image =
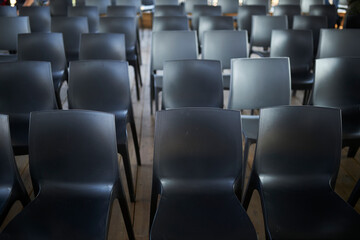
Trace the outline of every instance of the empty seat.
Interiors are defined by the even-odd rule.
[[[190,30],[189,27],[189,22],[187,16],[163,16],[161,17],[154,17],[152,30],[154,31],[152,32],[161,31],[180,30]]]
[[[270,1],[268,0],[244,0],[243,2],[243,6],[257,5],[261,5],[266,7],[266,12],[269,12],[270,8]]]
[[[78,16],[82,16],[87,17],[88,23],[89,32],[91,33],[95,33],[98,31],[99,25],[99,15],[98,8],[94,6],[77,6],[75,7],[69,7],[68,10],[68,16],[73,17]]]
[[[117,0],[113,1],[114,4],[112,5],[119,6],[135,6],[136,8],[137,13],[141,14],[141,0]]]
[[[296,15],[301,15],[301,12],[300,5],[277,5],[279,6],[275,6],[274,9],[273,16],[279,16],[286,15],[288,19],[288,28],[291,29],[292,29],[293,23],[293,17]]]
[[[167,16],[186,16],[186,14],[182,5],[158,5],[160,6],[156,6],[154,12],[154,17]]]
[[[85,0],[85,6],[96,6],[98,9],[100,15],[106,14],[107,12],[107,7],[111,5],[111,0]]]
[[[30,22],[31,32],[50,32],[51,30],[51,23],[50,8],[47,6],[32,6],[30,7],[21,7],[19,10],[19,15],[22,16],[28,16]]]
[[[222,13],[222,14],[237,13],[237,10],[239,6],[239,1],[237,0],[218,0],[217,5],[221,7]]]
[[[67,16],[67,11],[69,6],[72,6],[72,0],[52,0],[49,5],[50,5],[50,11],[52,16]]]
[[[136,17],[137,15],[137,8],[134,6],[108,6],[107,9],[107,16],[110,17]]]
[[[191,18],[191,22],[192,30],[194,30],[198,31],[199,27],[199,20],[201,16],[220,16],[222,15],[220,6],[216,6],[200,5],[194,5],[193,10],[193,12]]]
[[[206,0],[185,0],[185,12],[188,14],[193,12],[194,6],[195,5],[207,5],[208,3],[208,1]]]
[[[266,15],[266,6],[262,5],[243,5],[238,8],[237,21],[237,26],[239,30],[247,30],[248,34],[248,39],[250,40],[251,35],[252,23],[252,16],[255,15]]]
[[[154,0],[155,6],[160,5],[179,5],[179,1],[177,0]]]
[[[232,30],[234,29],[233,18],[229,16],[201,16],[199,22],[199,28],[198,33],[199,43],[200,47],[202,47],[203,41],[203,35],[206,31],[215,30]]]
[[[334,28],[338,21],[338,16],[337,9],[335,5],[312,5],[310,6],[309,15],[316,16],[327,16],[328,28]]]
[[[0,17],[16,17],[17,15],[16,7],[6,6],[0,6]]]
[[[306,14],[309,13],[310,9],[310,6],[313,5],[323,5],[325,4],[325,0],[301,0],[301,12]]]
[[[300,7],[301,3],[301,0],[279,0],[279,5],[299,5]]]

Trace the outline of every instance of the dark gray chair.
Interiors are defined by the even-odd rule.
[[[99,15],[98,8],[94,6],[77,6],[75,7],[69,7],[68,10],[68,16],[73,17],[78,16],[82,16],[87,17],[88,23],[89,32],[91,33],[95,33],[98,32],[99,26]]]
[[[134,6],[108,6],[107,9],[107,16],[110,17],[136,17],[137,15],[137,8]]]
[[[194,30],[198,31],[199,29],[199,20],[201,16],[220,16],[222,15],[221,8],[220,6],[216,6],[200,5],[194,5],[193,10],[191,17],[191,24],[192,30]]]
[[[155,6],[162,5],[179,5],[179,1],[177,0],[154,0]]]
[[[335,26],[338,22],[338,18],[337,7],[334,5],[312,5],[310,6],[309,15],[316,16],[327,16],[328,28],[335,28]]]
[[[166,109],[190,107],[212,107],[223,108],[223,91],[221,62],[213,60],[196,60],[184,60],[168,61],[164,62],[163,88],[162,103],[162,109]]]
[[[199,45],[202,49],[203,41],[203,35],[206,31],[215,30],[234,30],[234,25],[233,18],[229,16],[201,16],[199,20],[199,28],[198,33]]]
[[[234,192],[234,185],[237,178],[241,178],[242,168],[241,164],[242,152],[240,147],[242,143],[240,114],[238,112],[211,108],[187,108],[157,112],[156,120],[154,162],[150,224],[151,226],[150,239],[156,240],[161,239],[213,239],[257,239],[255,230],[249,218],[241,205]],[[161,197],[158,209],[157,204],[158,193]]]
[[[19,10],[19,15],[22,16],[28,16],[30,22],[31,32],[50,32],[51,30],[51,21],[50,8],[47,6],[32,6],[30,7],[20,7]]]
[[[301,106],[284,106],[261,110],[259,132],[253,169],[243,204],[245,209],[248,207],[252,194],[255,189],[259,192],[264,219],[265,231],[267,239],[357,239],[360,234],[360,215],[333,191],[341,157],[341,115],[338,109],[321,108]]]
[[[107,7],[111,5],[111,0],[85,0],[85,6],[93,6],[97,7],[100,15],[103,15],[107,13]]]
[[[72,0],[53,0],[51,1],[50,2],[50,10],[51,16],[67,16],[67,11],[69,6],[72,6]]]
[[[217,5],[221,7],[222,13],[222,14],[226,14],[237,13],[237,10],[239,6],[239,1],[237,0],[218,0]]]
[[[239,30],[247,30],[248,34],[248,39],[250,40],[251,35],[252,23],[252,16],[255,15],[266,15],[266,6],[262,5],[243,5],[238,8],[237,21],[237,26]]]
[[[158,5],[160,6],[156,6],[154,12],[154,17],[167,16],[186,16],[186,14],[184,10],[184,6],[180,5]]]
[[[164,16],[160,17],[154,17],[153,22],[152,32],[160,31],[164,31],[181,30],[190,30],[189,26],[189,22],[187,16]]]
[[[241,31],[225,30],[215,30],[213,31],[206,31],[204,34],[204,40],[202,54],[202,58],[205,59],[220,60],[221,62],[222,70],[231,69],[231,59],[236,58],[248,58],[248,50],[247,46],[248,42],[247,37],[247,33],[245,30]],[[223,86],[227,91],[230,87],[230,75],[223,73]]]
[[[301,0],[279,0],[279,5],[299,5],[300,7],[301,3]]]
[[[274,9],[273,16],[279,16],[286,15],[288,19],[288,28],[291,29],[292,29],[293,23],[293,19],[295,15],[301,15],[301,10],[300,5],[277,5],[279,6],[275,6]]]
[[[270,9],[270,0],[244,0],[243,2],[243,6],[260,5],[265,6],[266,8],[266,12],[268,13]]]
[[[17,12],[16,7],[6,6],[0,6],[0,17],[15,17],[17,16]]]
[[[184,4],[185,6],[185,11],[187,14],[192,13],[193,13],[194,5],[207,5],[208,3],[208,1],[206,0],[185,0]]]
[[[308,14],[310,10],[310,6],[313,5],[323,5],[325,4],[325,0],[301,0],[301,12],[307,14]]]
[[[141,14],[141,0],[116,0],[112,2],[113,4],[111,5],[120,6],[135,6],[137,11],[137,13]]]

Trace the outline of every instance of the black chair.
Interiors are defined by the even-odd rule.
[[[252,16],[252,26],[250,42],[250,55],[253,53],[263,57],[269,56],[270,52],[267,50],[270,46],[271,42],[271,34],[272,30],[277,29],[284,29],[282,30],[288,29],[287,16],[260,16],[254,15],[256,16]],[[254,46],[263,48],[263,50],[253,50]]]
[[[154,240],[163,239],[257,239],[254,228],[249,218],[241,205],[234,192],[234,184],[237,177],[241,178],[242,168],[241,164],[242,152],[240,147],[242,143],[240,114],[237,112],[211,108],[187,108],[175,110],[157,112],[156,120],[155,141],[151,206],[150,225],[155,215],[151,229],[150,238]],[[156,210],[158,194],[161,195],[159,206]]]
[[[255,6],[261,5],[266,7],[266,12],[268,13],[270,9],[270,5],[271,5],[269,0],[244,0],[243,2],[243,6],[248,6],[257,5]]]
[[[113,4],[111,5],[120,6],[135,6],[137,11],[137,14],[138,12],[141,16],[141,4],[142,6],[141,0],[116,0],[112,2]]]
[[[216,30],[214,31],[206,31],[204,34],[202,58],[204,59],[221,60],[221,65],[223,70],[231,69],[231,59],[236,58],[248,58],[248,51],[247,46],[248,42],[247,37],[247,31],[220,30]],[[230,87],[230,75],[225,73],[223,75],[223,86],[227,91]]]
[[[125,35],[116,33],[93,33],[89,34],[82,34],[80,43],[80,47],[79,60],[121,60],[126,61]]]
[[[237,26],[239,30],[247,30],[248,34],[248,39],[250,40],[251,35],[252,23],[252,16],[255,15],[266,15],[266,6],[262,5],[243,5],[238,8],[237,21]]]
[[[120,33],[125,34],[125,37],[127,61],[129,62],[129,65],[133,66],[135,74],[135,82],[137,97],[138,101],[140,98],[140,85],[142,85],[140,64],[139,57],[139,51],[137,43],[137,37],[136,30],[137,22],[136,24],[137,17],[104,17],[100,19],[100,27],[99,32],[104,33]]]
[[[167,16],[186,16],[186,14],[184,10],[184,6],[180,5],[158,5],[160,6],[156,6],[154,12],[154,17]]]
[[[300,7],[301,3],[301,0],[279,0],[279,5],[299,5]]]
[[[359,67],[360,59],[359,57],[352,58],[336,58],[320,59],[316,60],[315,80],[312,98],[313,104],[319,106],[342,108],[342,126],[343,146],[349,146],[348,157],[354,157],[360,145],[360,112],[359,108],[360,104],[360,97],[358,93],[360,89],[360,71]]]
[[[74,109],[84,109],[108,112],[115,114],[116,126],[116,136],[118,148],[118,152],[122,155],[131,202],[135,202],[135,196],[133,180],[130,161],[130,156],[128,150],[128,145],[126,125],[130,122],[138,165],[141,165],[140,153],[131,100],[128,71],[128,65],[125,61],[103,60],[92,60],[90,61],[83,61],[73,62],[70,64],[69,87],[68,92],[69,108]]]
[[[212,107],[223,108],[223,92],[222,75],[221,62],[213,60],[179,60],[175,61],[168,61],[164,62],[163,88],[162,105],[162,109],[180,108],[187,107]]]
[[[136,17],[137,15],[137,8],[134,6],[108,6],[107,9],[107,16],[110,17]]]
[[[155,99],[155,110],[157,111],[159,107],[159,94],[162,89],[162,84],[163,80],[161,75],[156,72],[159,70],[163,70],[163,64],[165,61],[174,60],[197,59],[198,51],[197,39],[195,31],[162,31],[158,32],[153,32],[152,37],[151,57],[150,68],[150,105],[151,115],[153,112],[153,102]]]
[[[117,198],[121,208],[129,239],[135,239],[131,223],[130,214],[118,170],[114,116],[110,114],[90,111],[48,111],[44,112],[35,112],[31,114],[29,139],[30,147],[29,165],[36,199],[22,211],[9,223],[2,233],[3,239],[107,239],[107,234],[112,203]]]
[[[345,29],[341,30],[335,29],[321,29],[320,32],[319,45],[317,54],[317,58],[326,58],[348,56],[360,56],[360,47],[359,43],[360,35],[360,29]]]
[[[153,32],[160,31],[182,30],[190,30],[189,27],[189,22],[187,16],[164,16],[160,17],[154,17],[153,22],[153,26],[152,28]]]
[[[111,5],[111,0],[85,0],[85,6],[93,6],[97,7],[100,15],[103,15],[107,13],[107,7]]]
[[[338,16],[337,9],[335,5],[312,5],[310,6],[309,15],[316,16],[327,16],[328,28],[334,28],[338,21]]]
[[[296,30],[311,30],[313,34],[313,38],[314,56],[316,56],[318,48],[319,42],[320,29],[325,28],[327,28],[327,18],[324,16],[294,16],[293,23],[293,29]]]
[[[72,0],[52,0],[49,5],[50,6],[50,10],[51,16],[67,16],[67,11],[69,6],[72,6]]]
[[[289,105],[291,97],[290,94],[290,86],[291,82],[290,73],[290,66],[288,58],[257,58],[253,59],[236,59],[232,61],[232,72],[228,108],[234,110],[251,110],[282,105]],[[244,176],[247,164],[248,154],[251,144],[256,143],[258,137],[259,115],[242,115],[242,131],[245,141],[243,168],[243,174]],[[240,197],[242,192],[237,192]]]
[[[199,28],[198,33],[199,45],[202,49],[203,41],[203,35],[206,31],[215,30],[234,30],[234,27],[233,18],[229,16],[201,16],[199,20]]]
[[[199,20],[201,16],[220,16],[222,15],[220,6],[216,6],[200,5],[194,5],[192,14],[191,19],[191,24],[192,30],[194,30],[198,31],[199,29]]]
[[[35,111],[48,110],[57,109],[51,72],[51,68],[50,63],[46,62],[26,61],[22,62],[0,63],[0,113],[9,115],[10,129],[13,149],[15,155],[23,155],[28,154],[28,137],[30,112]]]
[[[16,200],[20,200],[23,206],[25,206],[30,203],[30,199],[26,190],[23,184],[16,165],[12,147],[11,142],[10,132],[9,125],[8,116],[0,114],[0,157],[1,185],[0,192],[1,190],[0,205],[0,224],[2,224],[10,209]]]
[[[16,7],[6,6],[0,6],[0,17],[16,17],[17,15]]]
[[[61,33],[34,33],[30,34],[19,34],[18,39],[18,61],[47,61],[51,63],[51,69],[57,103],[60,109],[62,105],[61,101],[60,94],[61,87],[63,83],[67,78],[67,73],[66,68],[67,64],[64,45],[63,37]]]
[[[274,9],[273,16],[281,16],[286,15],[288,19],[288,28],[291,29],[292,29],[293,23],[293,19],[295,15],[301,15],[301,10],[300,5],[277,5],[279,6],[275,6]]]
[[[358,180],[358,183],[357,181],[356,185],[353,190],[348,200],[348,202],[350,205],[354,207],[356,204],[360,197],[360,180]]]
[[[226,14],[237,13],[237,11],[239,7],[239,1],[237,0],[218,0],[217,5],[221,7],[222,13],[222,14]]]
[[[289,57],[290,61],[291,73],[291,86],[292,90],[305,90],[303,101],[304,105],[308,103],[310,97],[310,93],[313,86],[314,80],[314,75],[312,70],[313,64],[313,39],[311,30],[273,30],[272,32],[270,52],[270,57]]]
[[[154,0],[155,6],[162,5],[179,5],[179,1],[177,0]]]
[[[65,53],[67,62],[74,61],[79,59],[80,41],[81,34],[85,33],[89,33],[88,22],[87,17],[53,17],[51,23],[51,32],[57,32],[62,33],[64,42]]]
[[[360,14],[358,15],[346,15],[344,22],[344,28],[360,28]]]
[[[207,5],[208,3],[208,1],[206,0],[185,0],[184,4],[185,8],[185,10],[186,14],[193,13],[194,5]]]
[[[360,215],[349,205],[342,200],[333,190],[339,167],[339,162],[341,155],[341,118],[340,111],[336,109],[320,108],[301,106],[288,106],[261,110],[258,140],[253,168],[243,205],[247,209],[253,190],[258,190],[261,201],[267,239],[357,239],[360,235]]]
[[[94,6],[78,6],[74,7],[69,7],[68,10],[68,16],[73,17],[78,16],[82,16],[87,17],[88,21],[88,25],[89,31],[90,33],[94,33],[98,32],[99,26],[99,15],[98,8]]]
[[[50,8],[47,6],[32,6],[30,7],[23,7],[19,8],[19,15],[22,16],[28,16],[30,22],[31,32],[50,32],[51,30],[51,21]]]
[[[25,33],[30,33],[30,28],[29,19],[26,15],[21,17],[0,17],[0,37],[0,50],[5,50],[9,52],[9,54],[0,54],[0,62],[4,62],[15,61],[18,59],[16,54],[18,49],[18,34]]]
[[[323,0],[301,0],[301,12],[305,14],[308,14],[310,10],[310,6],[313,5],[324,5],[325,3],[325,1]]]

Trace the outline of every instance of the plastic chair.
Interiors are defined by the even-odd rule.
[[[270,9],[270,1],[268,0],[244,0],[243,2],[243,6],[247,6],[256,5],[256,6],[261,5],[266,7],[266,12],[268,13]]]
[[[79,54],[80,40],[81,34],[85,33],[89,33],[87,17],[52,17],[51,28],[52,32],[58,32],[63,34],[64,45],[67,62],[73,61],[79,59]]]
[[[75,7],[69,7],[68,10],[68,16],[72,17],[79,16],[83,16],[87,17],[88,23],[89,32],[91,33],[95,33],[98,32],[99,26],[99,15],[98,8],[94,6],[77,6]]]
[[[301,3],[301,0],[279,0],[279,5],[299,5],[300,7]]]
[[[208,1],[206,0],[185,0],[184,4],[185,8],[185,12],[188,14],[193,12],[194,6],[195,5],[207,5],[208,3]]]
[[[0,17],[17,17],[17,14],[16,7],[6,6],[0,6]]]
[[[23,62],[18,62],[0,63],[0,113],[9,115],[10,129],[13,149],[15,155],[23,155],[28,154],[28,137],[30,112],[35,111],[48,110],[57,109],[51,72],[51,68],[50,63],[46,62],[25,61]]]
[[[338,21],[338,16],[337,9],[335,5],[312,5],[310,6],[309,15],[318,16],[327,16],[328,28],[334,28]]]
[[[288,24],[286,16],[260,16],[254,15],[256,16],[252,16],[252,26],[250,42],[250,55],[253,53],[263,57],[269,56],[270,52],[267,50],[270,46],[271,42],[271,34],[272,30],[277,29],[284,29],[282,30],[288,29]],[[265,51],[258,51],[252,50],[253,46],[262,47]]]
[[[279,6],[275,6],[274,9],[273,16],[279,16],[286,15],[288,19],[288,28],[291,29],[292,29],[293,23],[293,19],[295,15],[301,15],[301,10],[300,5],[277,5]]]
[[[344,28],[360,28],[360,15],[346,15],[344,23]]]
[[[137,14],[138,12],[141,16],[141,4],[142,6],[141,0],[115,0],[113,3],[113,5],[118,6],[135,6],[137,11]]]
[[[348,200],[348,202],[350,205],[354,207],[356,204],[360,197],[360,180],[358,180],[358,183],[357,181],[356,185],[353,190]]]
[[[247,110],[259,109],[282,105],[289,105],[291,97],[290,94],[290,86],[291,82],[290,73],[290,64],[288,58],[254,58],[252,59],[233,59],[231,68],[232,70],[228,109],[237,110]],[[253,115],[242,115],[242,132],[244,136],[245,144],[244,150],[243,175],[244,176],[247,164],[249,148],[250,148],[251,144],[256,143],[258,136],[259,116]],[[241,197],[241,191],[237,194]]]
[[[237,11],[239,7],[239,1],[237,0],[218,0],[217,5],[221,7],[222,13],[222,14],[237,13]]]
[[[103,15],[107,13],[107,7],[111,5],[111,0],[85,0],[85,6],[96,6],[98,9],[100,15]]]
[[[162,5],[179,5],[179,1],[177,0],[154,0],[155,6]]]
[[[245,209],[247,209],[253,190],[258,190],[261,201],[267,239],[356,239],[360,234],[360,215],[349,205],[342,200],[333,190],[341,156],[341,118],[340,111],[336,109],[320,108],[300,106],[288,106],[261,110],[258,141],[253,169],[243,204]]]
[[[0,213],[0,224],[2,224],[10,209],[14,203],[18,200],[25,206],[30,203],[30,199],[21,179],[16,165],[12,147],[11,142],[9,125],[8,116],[0,114],[0,160],[1,181]]]
[[[360,89],[360,71],[359,67],[360,59],[359,57],[353,58],[336,58],[320,59],[316,60],[315,82],[312,96],[313,104],[319,106],[342,108],[342,116],[343,146],[350,146],[348,157],[354,157],[360,145],[360,113],[359,109],[360,101],[360,97],[358,93]]]
[[[247,30],[248,34],[248,38],[249,40],[251,36],[252,22],[252,16],[255,15],[266,15],[266,6],[262,5],[251,5],[245,6],[247,5],[243,5],[238,8],[237,21],[237,26],[239,30]]]
[[[121,60],[126,61],[125,34],[109,33],[93,33],[91,34],[82,34],[80,43],[80,47],[79,60]]]
[[[107,16],[110,17],[136,17],[137,15],[137,8],[134,6],[108,6],[107,9]]]
[[[136,17],[104,17],[100,19],[100,27],[99,32],[104,33],[120,33],[125,34],[126,51],[127,59],[129,65],[133,66],[135,74],[135,82],[137,97],[138,101],[140,98],[140,85],[142,85],[140,64],[139,57],[139,51],[137,43],[136,24]]]
[[[314,56],[316,56],[318,49],[319,41],[320,29],[325,28],[327,28],[327,18],[324,16],[294,16],[293,23],[293,29],[296,30],[311,30],[313,34],[313,38]]]
[[[72,6],[72,0],[51,0],[49,6],[50,6],[50,10],[51,16],[67,16],[67,11],[69,6]]]
[[[360,38],[360,29],[345,29],[341,30],[335,29],[321,29],[320,32],[319,45],[318,49],[317,58],[329,58],[333,57],[354,56],[360,56],[360,47],[358,41]]]
[[[19,15],[22,16],[28,16],[30,22],[31,32],[50,32],[51,30],[51,23],[50,8],[47,6],[32,6],[30,7],[23,7],[19,8]]]
[[[167,16],[173,16],[171,17],[180,16],[186,16],[186,14],[182,5],[158,5],[160,6],[156,6],[154,12],[154,17]]]
[[[194,5],[192,14],[191,18],[191,22],[192,30],[196,30],[197,32],[199,29],[199,20],[201,16],[220,16],[222,15],[220,6],[216,6],[200,5]]]
[[[181,109],[157,112],[156,120],[154,162],[150,225],[155,214],[149,238],[153,240],[162,239],[224,239],[225,235],[227,239],[257,239],[254,228],[249,218],[241,205],[234,192],[234,185],[237,178],[241,178],[242,168],[241,164],[242,152],[240,147],[242,143],[241,134],[241,124],[239,112],[210,108],[187,108]],[[161,195],[159,206],[156,210],[158,193]]]
[[[199,45],[202,49],[203,41],[203,35],[206,31],[215,30],[234,30],[234,27],[233,18],[229,16],[201,16],[199,20],[199,29],[198,31]]]
[[[223,70],[231,68],[231,59],[236,58],[247,58],[248,54],[247,43],[248,43],[247,36],[247,31],[218,30],[213,31],[206,31],[204,34],[204,39],[202,57],[204,59],[221,60],[221,65]],[[227,91],[230,87],[230,74],[223,74],[223,86]]]
[[[151,115],[153,112],[153,102],[155,99],[155,109],[157,112],[159,105],[159,94],[162,89],[162,84],[163,80],[161,75],[156,72],[159,70],[163,70],[163,64],[165,61],[174,60],[197,59],[198,51],[197,39],[195,31],[161,31],[159,32],[153,32],[152,37],[151,57],[150,68],[150,95],[151,99],[150,104]]]
[[[0,17],[0,36],[4,36],[0,38],[0,50],[5,50],[9,52],[9,54],[0,54],[0,62],[4,62],[15,61],[18,59],[16,54],[18,49],[18,34],[25,33],[30,33],[30,26],[28,17],[23,16],[21,17]]]
[[[291,71],[291,88],[296,91],[297,90],[305,90],[303,102],[304,105],[308,103],[310,97],[310,93],[313,86],[314,80],[314,75],[312,71],[313,59],[313,39],[311,30],[273,30],[272,32],[270,52],[270,57],[289,57],[290,61]]]
[[[29,161],[31,177],[36,195],[36,199],[14,218],[7,226],[2,233],[3,239],[107,239],[111,207],[114,200],[118,199],[122,212],[129,239],[135,239],[131,223],[130,214],[118,170],[114,116],[110,114],[90,111],[48,111],[44,112],[35,112],[31,114],[29,139],[30,147]]]
[[[163,88],[162,109],[167,109],[189,107],[214,107],[223,108],[223,97],[222,70],[220,61],[208,60],[178,60],[176,61],[168,61],[164,62]]]
[[[136,154],[137,164],[141,165],[140,153],[131,100],[128,71],[128,65],[125,61],[103,60],[92,60],[90,61],[83,61],[73,62],[70,64],[69,87],[68,94],[69,108],[74,109],[84,109],[100,111],[112,113],[115,115],[116,125],[116,136],[118,148],[118,152],[122,155],[131,202],[135,202],[135,197],[133,179],[131,170],[130,157],[128,150],[128,145],[126,125],[130,123]]]
[[[182,30],[190,30],[189,27],[189,22],[187,16],[165,16],[161,17],[154,17],[152,30],[153,32],[160,31]]]
[[[325,0],[301,0],[301,12],[306,14],[309,13],[310,9],[310,6],[313,5],[325,5]]]
[[[33,33],[29,34],[19,34],[18,39],[18,61],[47,61],[51,63],[51,67],[52,77],[54,84],[55,94],[58,105],[60,109],[62,105],[60,96],[60,92],[62,84],[67,78],[67,73],[66,69],[67,63],[65,53],[64,43],[62,33]]]

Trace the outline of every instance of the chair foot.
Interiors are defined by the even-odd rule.
[[[140,166],[141,166],[140,150],[138,140],[136,128],[135,122],[133,116],[130,118],[132,118],[130,122],[134,144],[136,156],[137,161],[137,165]]]

